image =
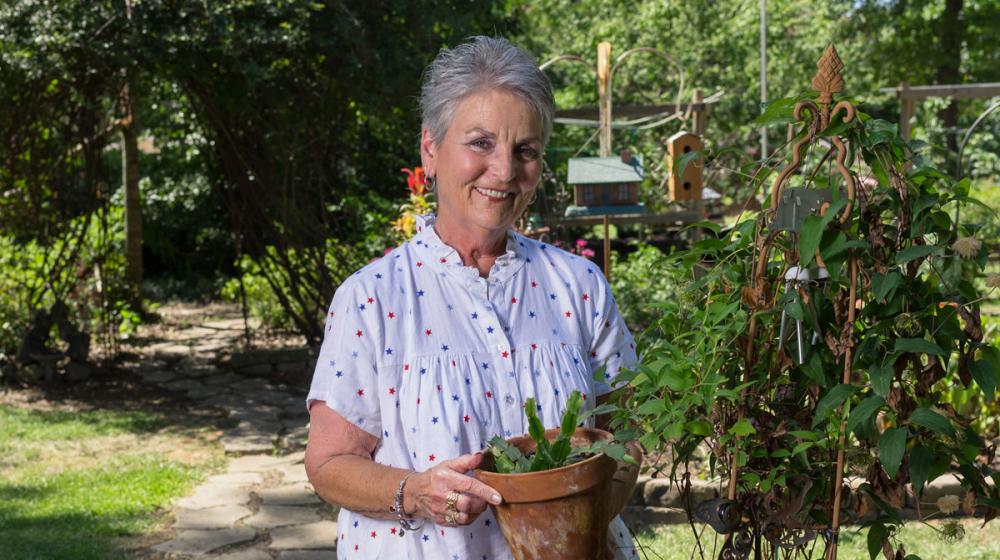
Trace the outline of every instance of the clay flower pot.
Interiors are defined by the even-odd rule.
[[[484,470],[492,468],[492,454],[486,454],[481,468],[474,471],[476,478],[500,492],[504,503],[491,507],[516,560],[557,559],[576,560],[588,559],[601,560],[614,558],[608,543],[608,525],[616,513],[610,501],[611,483],[617,469],[617,461],[602,453],[579,462],[552,470],[515,474],[501,474]],[[574,447],[613,438],[607,431],[579,427],[570,439]],[[525,454],[534,451],[536,444],[528,435],[506,440]],[[556,428],[545,431],[546,439],[554,441],[560,430]]]

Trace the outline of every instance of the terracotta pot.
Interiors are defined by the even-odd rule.
[[[602,560],[614,558],[608,542],[608,525],[616,513],[610,503],[611,481],[617,469],[617,462],[603,453],[577,463],[546,471],[516,474],[500,474],[484,470],[492,468],[492,454],[486,454],[481,468],[473,471],[477,478],[498,491],[503,497],[503,504],[491,507],[516,560],[580,560],[585,559]],[[571,438],[574,447],[613,437],[606,431],[579,427]],[[526,435],[506,440],[524,453],[534,452],[536,444]],[[545,431],[546,438],[551,442],[558,436],[559,428]]]

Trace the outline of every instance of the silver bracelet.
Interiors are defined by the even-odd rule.
[[[411,472],[403,477],[395,494],[394,499],[394,505],[390,507],[390,511],[397,513],[399,523],[402,528],[400,532],[401,537],[407,530],[412,531],[419,530],[423,525],[423,521],[419,525],[413,526],[412,519],[408,519],[405,515],[405,511],[403,502],[405,485],[409,477],[417,473]]]

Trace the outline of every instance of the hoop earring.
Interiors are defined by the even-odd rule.
[[[425,188],[428,193],[433,193],[437,187],[437,183],[436,176],[432,176],[427,178],[427,182]]]

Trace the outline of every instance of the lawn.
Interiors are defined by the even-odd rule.
[[[174,498],[187,494],[199,480],[222,464],[222,451],[205,441],[205,428],[179,427],[162,413],[137,410],[119,411],[30,408],[22,404],[0,404],[0,557],[4,560],[37,559],[109,559],[130,557],[127,549],[156,527],[162,516],[162,511]]]
[[[956,542],[950,542],[941,538],[936,530],[923,524],[915,522],[908,523],[901,531],[900,539],[906,546],[906,554],[917,554],[924,560],[994,560],[1000,557],[1000,523],[993,522],[981,529],[982,521],[973,519],[961,522],[966,532],[964,538]],[[696,554],[691,556],[696,542],[689,525],[674,525],[636,534],[636,540],[645,552],[645,558],[652,560],[687,560],[701,557]],[[866,543],[867,530],[858,531],[856,527],[846,527],[841,531],[841,545],[837,555],[840,560],[869,560]],[[699,524],[698,530],[702,535],[702,544],[706,549],[705,559],[715,560],[712,554],[715,533],[711,529]],[[822,558],[822,547],[820,543],[810,558],[817,560]],[[720,537],[717,542],[720,548],[724,540]],[[884,560],[880,554],[877,559]]]

